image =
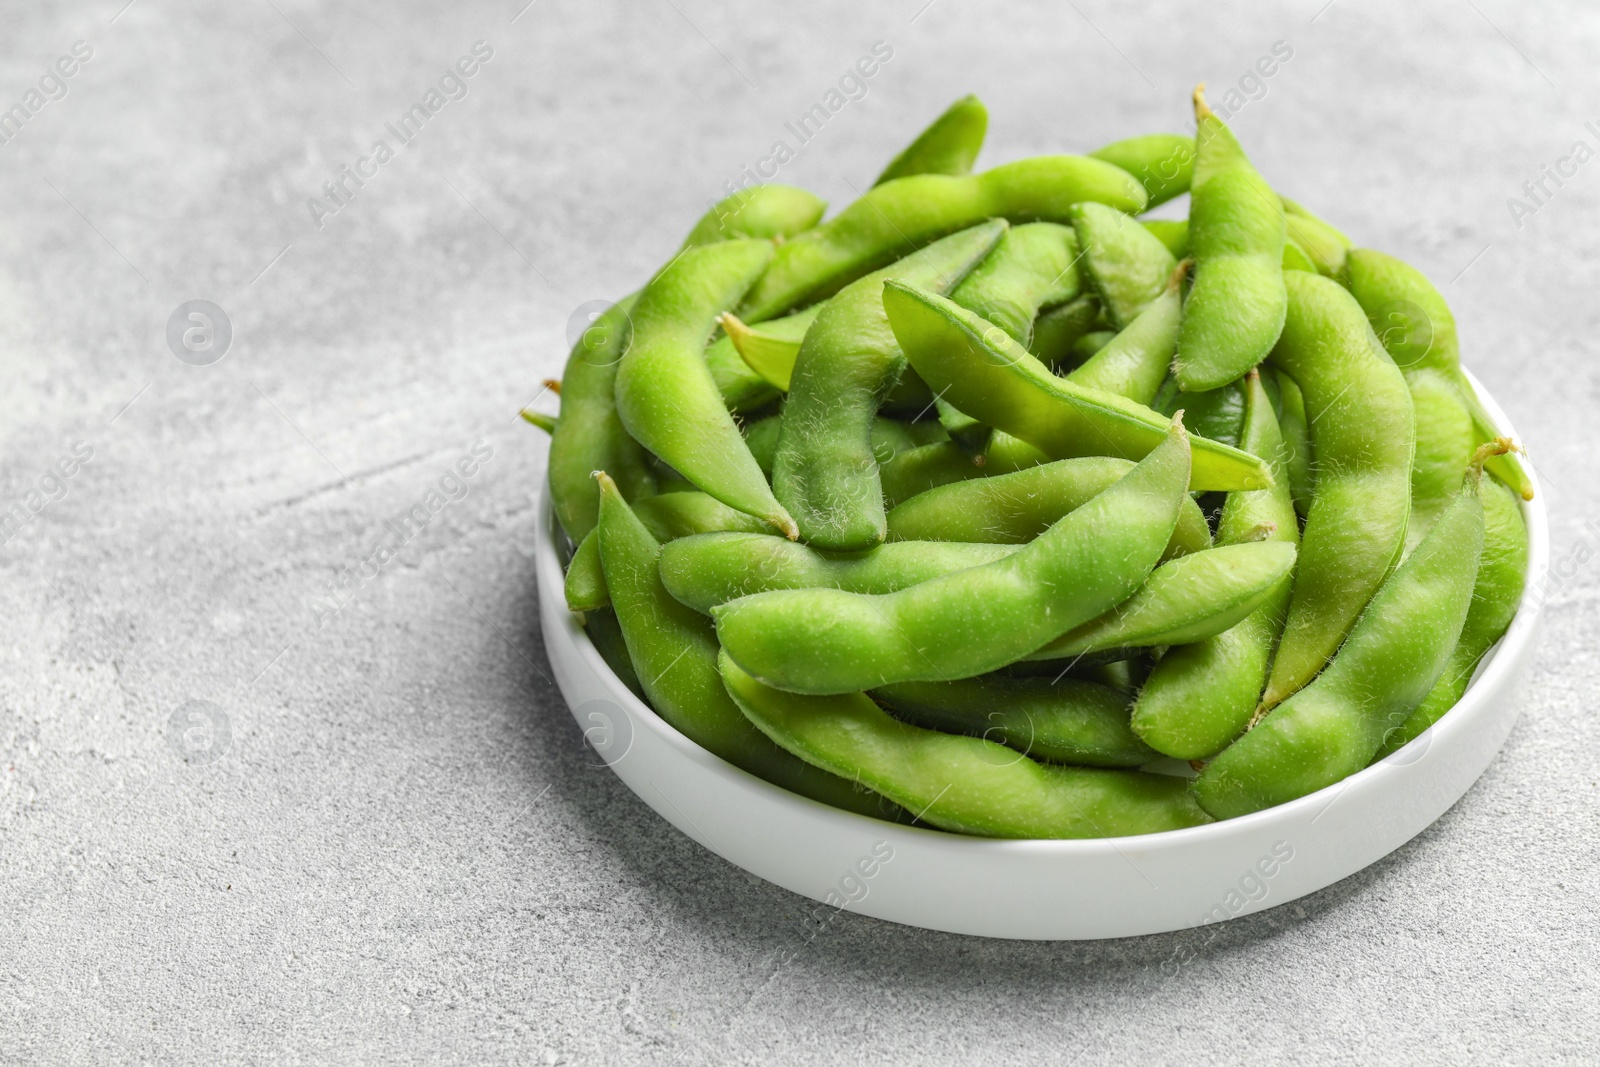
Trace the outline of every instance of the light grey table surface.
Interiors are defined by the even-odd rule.
[[[0,106],[40,104],[0,150],[0,507],[39,512],[0,546],[0,1062],[974,1063],[1593,1062],[1597,1054],[1596,641],[1600,633],[1595,320],[1600,161],[1530,199],[1521,188],[1583,142],[1600,150],[1600,15],[1579,3],[1309,1],[1290,5],[981,5],[970,0],[723,9],[704,1],[329,4],[310,1],[9,3],[0,66]],[[879,41],[893,53],[779,174],[847,203],[908,136],[959,94],[979,92],[993,114],[986,163],[1188,125],[1188,91],[1204,79],[1217,101],[1281,40],[1293,53],[1232,121],[1268,178],[1369,245],[1406,256],[1439,281],[1459,317],[1466,358],[1522,428],[1552,510],[1556,581],[1522,720],[1483,779],[1436,826],[1373,867],[1307,899],[1208,931],[1099,943],[1005,943],[925,932],[846,914],[797,954],[804,901],[733,867],[668,826],[606,771],[587,762],[542,650],[530,547],[547,443],[515,416],[561,366],[573,311],[637,287],[741,166],[755,163]],[[223,360],[200,367],[175,359],[164,336],[173,309],[198,297],[222,306],[235,334]],[[493,53],[407,145],[385,131],[479,40]],[[474,449],[488,457],[391,560],[362,569],[389,531]],[[168,722],[190,700],[214,707],[218,761],[185,764]],[[382,138],[398,149],[336,214],[306,206]],[[93,55],[60,83],[46,77],[79,40]]]

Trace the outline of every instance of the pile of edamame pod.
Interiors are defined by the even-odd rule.
[[[1032,157],[971,174],[988,122],[977,98],[959,100],[892,160],[870,190],[825,222],[821,199],[778,183],[741,189],[702,218],[666,267],[594,321],[565,364],[558,417],[527,415],[552,433],[548,483],[569,558],[564,594],[608,665],[668,723],[720,758],[785,789],[849,811],[972,835],[1029,838],[1108,837],[1178,829],[1263,810],[1333,784],[1416,738],[1460,699],[1479,661],[1509,626],[1523,588],[1528,544],[1517,496],[1532,497],[1532,481],[1462,375],[1452,312],[1422,273],[1390,255],[1360,247],[1269,184],[1203,97],[1195,90],[1196,134],[1135,136],[1087,154]],[[1149,209],[1187,193],[1187,220],[1140,220]]]

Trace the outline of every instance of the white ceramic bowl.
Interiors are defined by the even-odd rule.
[[[557,683],[592,746],[628,786],[672,825],[729,861],[769,881],[828,905],[814,914],[822,920],[837,906],[898,923],[965,934],[1024,939],[1094,939],[1165,932],[1256,912],[1309,894],[1366,867],[1424,830],[1466,792],[1501,747],[1519,713],[1519,684],[1532,656],[1548,562],[1548,528],[1542,494],[1523,507],[1531,544],[1527,590],[1515,620],[1458,705],[1422,736],[1388,759],[1314,794],[1253,815],[1199,827],[1141,836],[1094,840],[992,840],[885,823],[799,797],[739,770],[693,744],[637,699],[608,668],[564,604],[562,566],[554,545],[548,492],[539,510],[536,564],[544,639]],[[1514,434],[1501,409],[1478,387],[1485,405],[1506,434]]]

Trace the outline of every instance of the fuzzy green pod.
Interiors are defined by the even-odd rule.
[[[1271,359],[1300,385],[1316,461],[1316,475],[1286,624],[1263,701],[1269,708],[1307,684],[1328,661],[1402,553],[1410,510],[1410,474],[1415,437],[1412,403],[1404,377],[1378,341],[1358,303],[1343,288],[1320,276],[1291,271],[1286,277],[1289,302],[1287,319]]]
[[[1104,454],[1139,460],[1164,439],[1171,420],[1141,404],[1061,379],[1004,333],[946,299],[896,282],[885,285],[883,300],[888,319],[909,361],[928,385],[971,416],[1030,444],[1055,459]],[[1197,437],[1194,441],[1193,490],[1260,488],[1271,482],[1265,463],[1235,448]]]
[[[1039,763],[993,741],[927,730],[894,720],[862,692],[831,696],[804,696],[767,687],[725,654],[720,662],[725,686],[747,717],[770,738],[804,760],[842,776],[847,775],[898,803],[922,821],[947,830],[979,836],[1035,839],[1109,837],[1152,833],[1198,825],[1210,821],[1188,794],[1184,779],[1127,770],[1053,766]]]
[[[999,743],[1041,761],[1100,767],[1137,767],[1159,756],[1130,730],[1128,696],[1110,687],[1078,679],[1022,678],[988,675],[954,682],[906,682],[873,690],[870,696],[902,720],[927,729],[979,737]]]
[[[896,179],[919,174],[968,175],[981,149],[986,135],[988,119],[986,108],[976,96],[970,94],[956,101],[894,158],[874,182],[874,187]]]
[[[1194,137],[1176,134],[1149,134],[1119,140],[1090,153],[1091,157],[1112,163],[1127,171],[1140,181],[1148,194],[1147,210],[1155,207],[1189,191],[1195,156]]]
[[[1033,322],[1028,351],[1050,367],[1071,366],[1077,363],[1073,356],[1074,347],[1078,340],[1095,329],[1100,317],[1098,299],[1091,293],[1086,293],[1060,306],[1042,311]]]
[[[772,492],[793,517],[803,538],[819,547],[846,550],[864,549],[882,541],[885,533],[882,493],[871,437],[872,422],[886,393],[907,367],[905,357],[887,321],[881,294],[885,281],[907,281],[945,292],[954,287],[998,242],[1008,227],[1002,220],[992,220],[938,241],[896,263],[852,284],[829,301],[805,335],[795,365],[772,468]]]
[[[813,228],[820,220],[826,209],[826,202],[807,190],[792,186],[770,183],[738,190],[710,208],[691,230],[680,248],[685,250],[724,241],[747,238],[789,237]]]
[[[1382,585],[1331,663],[1312,683],[1289,697],[1207,765],[1193,785],[1199,804],[1216,818],[1236,817],[1292,800],[1333,784],[1366,766],[1391,732],[1406,720],[1442,676],[1467,616],[1484,541],[1484,513],[1475,473],[1418,547]]]
[[[947,441],[932,443],[899,453],[882,465],[880,472],[886,507],[891,509],[916,495],[940,486],[962,481],[1011,473],[1049,462],[1050,458],[1031,445],[1007,434],[996,432],[990,439],[983,466],[974,464],[970,455],[954,443]]]
[[[771,268],[746,297],[737,314],[748,323],[756,323],[826,297],[865,274],[909,254],[930,241],[996,217],[1015,223],[1038,221],[1068,222],[1068,208],[1081,201],[1098,201],[1126,211],[1142,210],[1147,198],[1140,183],[1115,165],[1084,157],[1055,155],[1020,160],[972,176],[920,175],[896,179],[872,189],[832,219],[781,246]]]
[[[1100,305],[1114,330],[1121,330],[1130,324],[1143,308],[1166,291],[1177,262],[1167,247],[1146,228],[1128,215],[1102,204],[1085,203],[1074,206],[1069,213],[1083,255],[1085,276],[1097,295]]]
[[[1267,356],[1283,327],[1287,300],[1282,262],[1286,232],[1283,212],[1277,197],[1250,162],[1227,125],[1208,108],[1198,87],[1194,99],[1198,127],[1196,160],[1190,201],[1189,254],[1195,261],[1193,282],[1185,303],[1183,327],[1173,372],[1185,393],[1215,389],[1238,379]]]
[[[1144,219],[1140,222],[1148,231],[1162,242],[1176,259],[1180,260],[1189,257],[1189,224],[1187,219],[1170,220]]]
[[[1031,341],[1033,325],[1040,308],[1058,306],[1078,297],[1083,286],[1078,268],[1079,246],[1072,228],[1053,223],[1032,223],[1014,227],[1004,234],[991,252],[949,294],[952,301],[997,325],[1025,347]]]
[[[1295,510],[1303,518],[1309,511],[1314,485],[1314,460],[1303,395],[1298,385],[1290,376],[1275,368],[1266,368],[1278,388],[1281,412],[1279,422],[1284,448],[1283,472],[1286,476]]]
[[[1181,327],[1182,310],[1181,287],[1184,268],[1181,264],[1172,273],[1165,292],[1145,306],[1125,329],[1109,338],[1106,343],[1065,377],[1076,384],[1122,396],[1142,405],[1152,406],[1167,376],[1168,368],[1175,353]],[[1198,436],[1214,436],[1190,422],[1191,428]]]
[[[617,411],[628,434],[702,490],[734,508],[763,519],[791,537],[798,535],[794,520],[773,495],[724,404],[702,354],[718,317],[744,293],[772,260],[772,245],[767,241],[735,240],[686,251],[646,286],[633,310],[633,338],[618,368],[615,385]]]
[[[823,694],[851,693],[900,681],[947,681],[989,672],[1021,658],[1066,631],[1130,597],[1161,558],[1175,525],[1189,476],[1189,440],[1180,423],[1175,421],[1164,442],[1111,487],[1064,517],[1041,536],[1008,557],[883,595],[870,596],[825,589],[779,590],[741,598],[713,609],[719,640],[733,660],[765,683],[796,692]]]

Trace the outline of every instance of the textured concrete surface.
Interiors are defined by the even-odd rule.
[[[1583,141],[1600,149],[1600,20],[1587,5],[1313,0],[1287,5],[981,5],[967,0],[724,8],[699,0],[335,4],[293,0],[224,5],[166,0],[10,4],[0,65],[0,106],[20,102],[80,40],[92,51],[0,149],[0,506],[32,515],[0,552],[0,1062],[1074,1062],[1593,1062],[1598,1040],[1595,684],[1600,680],[1600,503],[1595,494],[1597,161],[1531,199],[1521,188]],[[759,159],[880,40],[894,55],[780,173],[844,203],[924,120],[969,89],[992,107],[989,162],[1184,125],[1188,88],[1203,78],[1217,100],[1281,39],[1294,51],[1233,122],[1271,180],[1369,244],[1409,257],[1444,285],[1460,319],[1467,359],[1522,426],[1556,514],[1547,628],[1522,720],[1488,774],[1437,826],[1371,869],[1301,902],[1199,933],[1090,944],[999,943],[916,931],[846,914],[802,950],[801,901],[698,848],[586,759],[543,656],[529,550],[545,442],[514,415],[560,365],[573,310],[637,286],[725,182]],[[226,357],[206,367],[179,361],[164,340],[169,314],[196,297],[220,304],[234,328]],[[481,39],[493,51],[410,142],[385,132]],[[381,138],[396,151],[336,214],[306,207]],[[405,531],[399,516],[420,503],[430,521]],[[477,449],[471,478],[447,477]]]

